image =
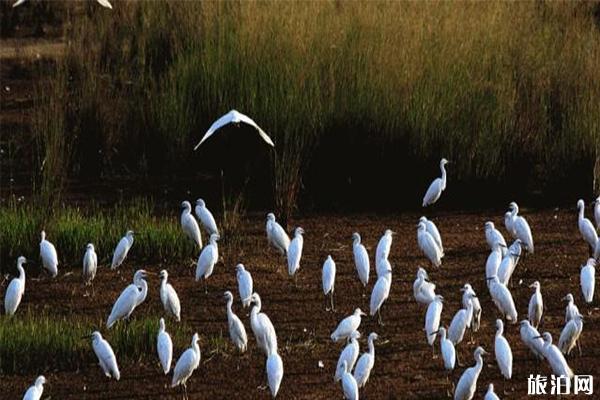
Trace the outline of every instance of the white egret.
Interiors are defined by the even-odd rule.
[[[478,347],[474,352],[474,357],[476,362],[474,366],[465,370],[461,376],[456,387],[454,395],[454,400],[471,400],[475,393],[478,379],[483,366],[483,360],[482,355],[488,354],[482,347]]]
[[[500,400],[496,393],[494,391],[494,386],[491,382],[488,387],[488,389],[483,399],[484,400]]]
[[[505,253],[507,246],[505,239],[498,229],[496,229],[494,223],[488,220],[485,224],[485,233],[486,241],[488,245],[493,252],[496,246],[500,247],[501,252],[503,257]]]
[[[447,339],[447,332],[444,327],[440,327],[438,331],[433,333],[440,334],[440,346],[442,357],[444,363],[444,367],[448,374],[451,373],[455,367],[456,363],[456,352],[455,347],[451,340]],[[446,377],[448,381],[448,375]]]
[[[426,230],[433,238],[435,242],[443,254],[444,253],[441,235],[437,227],[433,221],[429,220],[424,216],[421,216],[419,222],[424,222],[426,226]]]
[[[544,343],[537,329],[530,324],[529,320],[523,320],[520,324],[520,335],[523,342],[532,352],[538,359],[544,359]]]
[[[97,255],[95,251],[94,245],[92,243],[88,243],[86,247],[86,251],[83,258],[83,270],[82,274],[84,281],[85,285],[90,285],[92,281],[95,277],[97,270],[98,261],[97,260]]]
[[[488,279],[494,276],[497,276],[499,268],[503,259],[503,253],[505,253],[506,249],[503,250],[500,246],[495,246],[490,253],[487,259],[486,264],[486,281],[489,288],[489,280]]]
[[[229,333],[231,339],[240,352],[245,352],[247,345],[247,334],[244,326],[239,317],[234,313],[232,309],[233,299],[233,295],[230,291],[226,291],[224,295],[227,302],[226,308],[227,312],[227,316]]]
[[[578,213],[578,227],[581,234],[583,238],[588,244],[593,251],[595,247],[598,240],[598,235],[595,228],[590,220],[584,217],[585,206],[584,202],[581,198],[577,203]]]
[[[279,252],[284,256],[287,254],[290,243],[290,239],[289,237],[281,225],[277,222],[273,213],[268,213],[267,215],[266,230],[268,242]]]
[[[463,308],[467,309],[470,302],[472,305],[472,316],[469,320],[470,324],[467,326],[472,328],[472,331],[476,332],[479,330],[482,310],[481,305],[477,296],[471,285],[468,283],[466,283],[461,290],[463,292],[462,301]]]
[[[544,339],[544,357],[548,362],[554,374],[558,376],[563,376],[568,377],[569,380],[573,378],[574,374],[572,370],[569,366],[564,356],[560,351],[556,345],[552,344],[552,337],[549,332],[545,332],[540,337]]]
[[[271,351],[267,358],[266,365],[267,379],[270,390],[273,398],[276,397],[280,387],[284,372],[282,359],[281,358],[277,351]]]
[[[378,264],[380,260],[389,258],[394,232],[387,228],[383,235],[380,239],[377,246],[376,251],[375,257],[376,269],[378,269]]]
[[[367,316],[360,308],[356,308],[353,314],[344,318],[338,325],[334,331],[331,335],[331,339],[335,342],[350,337],[351,334],[359,328],[361,321],[361,316]]]
[[[278,347],[277,344],[277,338],[275,329],[269,317],[265,313],[261,312],[261,305],[262,307],[261,299],[257,292],[252,294],[252,303],[256,304],[252,308],[250,317],[251,327],[259,348],[263,350],[267,356],[272,352],[277,352]]]
[[[165,375],[167,375],[170,370],[172,361],[173,351],[173,345],[172,340],[168,332],[166,331],[164,318],[160,318],[159,325],[159,331],[157,337],[157,351],[161,366]]]
[[[290,276],[295,276],[295,274],[300,267],[300,262],[302,254],[304,241],[303,238],[304,231],[302,227],[297,227],[294,232],[294,237],[290,243],[287,254],[288,272]]]
[[[187,381],[191,376],[194,370],[198,368],[201,358],[201,353],[199,345],[199,337],[198,333],[195,333],[192,338],[191,347],[186,350],[180,357],[177,362],[174,369],[171,387],[182,385],[184,389],[184,397],[187,398]]]
[[[182,211],[180,221],[182,229],[186,236],[190,238],[194,242],[196,246],[200,249],[202,248],[202,243],[201,232],[198,223],[194,217],[191,212],[192,211],[190,201],[184,201],[181,203]]]
[[[381,316],[381,308],[383,304],[388,298],[391,286],[392,275],[392,271],[390,267],[385,275],[380,276],[377,280],[371,294],[370,303],[370,316],[374,316],[376,312],[378,315],[378,321],[379,325],[384,325]]]
[[[417,235],[417,239],[419,247],[432,264],[433,266],[437,267],[441,267],[441,259],[443,256],[441,249],[437,245],[434,239],[431,234],[427,232],[425,223],[419,222],[418,226]]]
[[[330,295],[331,311],[334,311],[334,301],[333,299],[335,287],[336,267],[335,263],[330,254],[323,265],[322,272],[322,284],[323,292],[325,296]]]
[[[515,232],[516,238],[521,240],[522,244],[526,247],[527,251],[532,254],[534,253],[534,244],[531,230],[529,225],[525,218],[519,215],[518,214],[519,210],[518,206],[515,202],[511,202],[509,206],[511,210],[512,226]]]
[[[576,314],[565,326],[562,331],[558,343],[558,347],[564,355],[569,355],[576,344],[579,348],[578,340],[582,332],[583,328],[583,316],[580,314]],[[581,350],[579,347],[580,354],[581,356]]]
[[[578,307],[575,305],[573,295],[570,293],[563,298],[563,301],[567,301],[567,304],[565,312],[565,323],[566,323],[572,319],[578,314],[580,313]]]
[[[127,286],[122,292],[114,304],[107,321],[107,328],[111,328],[117,320],[128,319],[136,307],[144,301],[147,294],[148,286],[146,281],[147,273],[145,270],[139,270],[135,272],[133,279],[133,283]]]
[[[538,327],[542,319],[543,311],[543,300],[541,292],[541,287],[539,281],[536,281],[528,287],[536,289],[530,299],[528,307],[528,318],[531,324],[536,328]]]
[[[159,277],[161,278],[160,291],[160,298],[164,308],[167,314],[170,314],[175,317],[178,322],[182,319],[180,315],[181,311],[180,301],[178,296],[175,290],[171,284],[167,282],[168,278],[168,272],[165,270],[161,270]]]
[[[22,299],[25,289],[26,278],[24,269],[23,264],[27,262],[26,257],[20,256],[17,260],[17,269],[19,273],[19,276],[14,278],[13,279],[8,286],[5,294],[4,305],[6,315],[14,315]]]
[[[377,333],[373,332],[369,334],[368,341],[368,352],[363,353],[357,361],[353,376],[355,379],[358,388],[364,387],[366,384],[369,378],[374,365],[375,359],[375,352],[374,341],[379,338]]]
[[[454,345],[458,345],[463,339],[466,329],[470,322],[468,318],[472,318],[473,312],[473,305],[471,301],[468,301],[467,308],[461,308],[454,316],[448,329],[448,338]],[[468,294],[470,300],[473,296],[473,294]]]
[[[114,269],[120,266],[124,261],[134,242],[134,233],[132,230],[128,230],[125,235],[125,236],[121,238],[115,249],[113,256],[111,265],[111,269]]]
[[[517,265],[522,252],[521,243],[518,238],[510,247],[508,251],[502,260],[499,266],[497,275],[499,279],[503,284],[508,285],[508,284]]]
[[[209,244],[203,248],[198,259],[197,264],[195,275],[195,280],[198,281],[202,278],[204,278],[205,288],[205,293],[207,293],[207,279],[212,275],[215,264],[218,262],[218,248],[217,241],[221,238],[216,234],[211,234],[209,240]]]
[[[369,257],[367,251],[365,247],[361,242],[361,236],[356,232],[352,234],[353,244],[353,252],[354,260],[359,279],[364,287],[368,284],[370,269],[370,262]]]
[[[109,378],[113,378],[118,381],[120,378],[120,373],[114,352],[110,344],[102,336],[97,330],[91,334],[92,342],[92,348],[98,359],[100,365],[105,375]]]
[[[600,196],[598,196],[596,200],[594,202],[594,217],[596,225],[597,230],[600,230]]]
[[[253,280],[250,272],[245,269],[244,265],[240,263],[236,267],[236,275],[238,286],[239,294],[244,308],[250,306],[251,302],[251,298],[253,291]]]
[[[443,157],[440,162],[441,177],[434,179],[430,185],[423,199],[422,206],[426,207],[435,203],[440,197],[443,191],[446,187],[446,172],[445,165],[449,162]]]
[[[358,339],[362,335],[357,331],[353,331],[350,335],[348,339],[348,344],[344,348],[340,354],[338,360],[334,378],[336,382],[342,379],[342,376],[344,372],[343,365],[344,361],[347,365],[350,372],[354,367],[359,355],[360,349]]]
[[[497,275],[491,278],[488,278],[490,282],[489,289],[490,294],[494,303],[502,314],[508,320],[513,324],[517,323],[517,312],[511,292],[504,284],[499,281]]]
[[[513,356],[511,348],[507,340],[503,335],[504,327],[503,321],[497,318],[496,322],[495,347],[495,357],[499,368],[501,372],[505,379],[511,379],[512,375]]]
[[[388,258],[381,258],[377,264],[376,262],[376,272],[377,278],[379,278],[386,275],[388,270],[392,270],[392,266]]]
[[[514,221],[512,217],[512,213],[511,211],[507,211],[504,215],[504,222],[506,230],[508,231],[511,236],[516,240],[517,236],[514,226]]]
[[[593,300],[595,288],[595,273],[596,259],[590,258],[585,265],[581,266],[580,278],[580,282],[582,293],[586,303],[591,303]]]
[[[41,231],[40,254],[43,266],[50,274],[52,277],[56,277],[58,273],[58,261],[57,252],[55,246],[50,242],[46,239],[46,235],[45,231]]]
[[[439,329],[439,328],[443,306],[443,297],[440,295],[436,295],[433,301],[429,304],[426,312],[425,325],[425,329],[427,341],[430,346],[432,346],[432,350],[434,351],[434,344],[436,337],[436,333]]]
[[[356,381],[349,368],[346,361],[343,361],[342,370],[343,368],[342,381],[342,387],[345,400],[359,400],[359,395],[358,386]]]
[[[417,277],[413,285],[413,293],[414,297],[417,302],[425,305],[429,305],[434,299],[436,295],[435,292],[436,285],[429,281],[428,280],[428,276],[426,270],[421,267],[420,266],[417,272]]]
[[[41,375],[36,378],[36,379],[33,385],[29,387],[24,396],[22,400],[40,400],[44,390],[44,386],[43,386],[46,382],[45,376]]]
[[[195,213],[198,219],[202,225],[205,230],[209,233],[209,235],[215,234],[219,234],[216,222],[214,217],[210,210],[206,207],[205,202],[203,199],[200,198],[196,200]]]

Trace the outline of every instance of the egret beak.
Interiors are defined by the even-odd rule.
[[[466,291],[466,290],[464,287],[459,290],[462,292]]]
[[[361,311],[360,314],[362,316],[367,316],[367,314],[365,312]]]
[[[539,339],[537,338],[542,339],[543,339],[543,336],[542,335],[538,336],[537,336],[532,339]]]
[[[529,288],[534,288],[535,286],[535,284],[531,284],[530,283]]]
[[[471,295],[471,298],[477,298],[477,296],[475,295]]]

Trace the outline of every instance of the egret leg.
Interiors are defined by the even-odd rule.
[[[384,326],[384,325],[381,315],[381,307],[380,307],[377,312],[378,316],[378,323],[380,326]]]
[[[207,282],[206,278],[204,278],[205,292],[205,294],[208,294],[207,286]]]
[[[330,296],[331,304],[331,311],[334,312],[335,312],[334,303],[334,298],[333,300],[334,293],[332,289]]]
[[[578,339],[577,342],[576,342],[579,353],[579,356],[582,356],[582,352],[581,347]]]
[[[186,383],[183,383],[184,393],[184,399],[188,400],[186,399],[188,399],[187,389],[187,387]]]

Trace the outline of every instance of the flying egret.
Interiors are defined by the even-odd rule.
[[[334,294],[335,286],[336,266],[334,261],[330,255],[329,255],[323,265],[322,272],[322,284],[323,292],[325,296],[330,295],[331,311],[335,311],[334,306],[334,302],[333,298]],[[325,310],[329,311],[328,309]]]
[[[235,110],[231,110],[231,111],[219,118],[212,124],[199,143],[194,147],[194,151],[198,149],[200,145],[213,135],[218,130],[227,125],[232,124],[238,126],[243,123],[252,126],[266,143],[274,148],[274,144],[271,139],[250,117]]]
[[[353,331],[348,338],[348,343],[340,354],[337,364],[336,370],[334,379],[336,382],[341,380],[344,372],[343,365],[344,361],[347,365],[350,372],[354,367],[359,355],[360,349],[358,339],[362,335],[357,331]]]
[[[244,265],[240,263],[236,267],[236,276],[238,285],[238,289],[241,301],[244,308],[250,306],[251,302],[251,298],[253,291],[253,280],[250,272],[245,269]]]
[[[367,316],[360,308],[356,308],[353,314],[344,318],[338,325],[334,331],[331,335],[331,339],[335,342],[350,337],[351,334],[359,328],[361,321],[361,316]]]
[[[469,319],[473,314],[473,303],[469,301],[466,308],[461,308],[454,316],[448,329],[448,338],[455,346],[462,342],[466,329],[470,322]],[[474,294],[468,294],[469,299],[473,298]]]
[[[175,290],[171,284],[167,282],[168,278],[168,272],[165,270],[161,270],[159,277],[161,278],[160,291],[160,298],[164,308],[167,314],[170,314],[175,317],[178,322],[182,319],[180,315],[181,311],[180,301],[178,296]]]
[[[427,232],[425,223],[419,222],[418,226],[417,235],[417,239],[419,247],[432,264],[433,266],[437,267],[441,267],[441,259],[443,256],[442,250],[438,246],[435,241],[432,235],[428,232]]]
[[[290,243],[287,254],[288,272],[290,276],[295,276],[295,274],[300,267],[300,262],[302,254],[304,241],[303,238],[304,231],[302,227],[297,227],[294,232],[294,237]]]
[[[486,281],[489,288],[489,281],[488,279],[494,276],[497,276],[499,268],[503,259],[503,253],[506,249],[503,250],[500,245],[496,245],[492,250],[487,258],[485,270],[486,270]]]
[[[85,285],[90,285],[96,274],[98,261],[97,260],[97,255],[95,251],[93,243],[88,243],[86,247],[86,251],[83,258],[83,270],[82,274],[84,281]]]
[[[534,253],[534,244],[531,230],[529,225],[525,218],[519,215],[518,214],[519,210],[518,206],[515,202],[511,202],[509,206],[510,210],[511,210],[512,226],[515,232],[516,238],[521,240],[522,244],[526,247],[527,251],[532,254]]]
[[[277,222],[273,213],[268,213],[267,216],[266,229],[267,237],[269,244],[275,248],[281,255],[286,256],[290,245],[290,239],[289,237],[281,225]]]
[[[111,269],[114,269],[120,266],[124,261],[134,242],[134,233],[132,230],[128,230],[125,235],[125,236],[121,238],[115,249],[111,265]]]
[[[371,294],[370,303],[370,316],[374,316],[376,312],[378,316],[378,321],[379,325],[384,325],[381,316],[381,308],[383,304],[388,298],[391,286],[392,275],[392,271],[390,267],[385,275],[380,276],[377,280]]]
[[[588,244],[593,251],[595,247],[598,240],[598,235],[595,228],[590,220],[584,217],[585,206],[584,202],[581,198],[577,203],[578,213],[578,227],[581,234],[583,238]]]
[[[566,323],[572,319],[578,314],[580,313],[578,307],[575,305],[573,295],[570,293],[563,298],[563,301],[567,301],[567,304],[565,312],[565,323]]]
[[[421,304],[428,305],[433,301],[436,295],[435,292],[436,285],[428,280],[428,276],[426,270],[419,266],[417,273],[417,277],[413,285],[413,294],[416,301]]]
[[[503,284],[508,285],[508,284],[517,265],[522,252],[521,243],[518,238],[510,247],[505,255],[502,260],[499,266],[497,275],[499,279]]]
[[[276,397],[280,387],[284,372],[282,359],[276,350],[270,352],[267,358],[266,365],[267,379],[271,394],[274,399]]]
[[[443,247],[442,240],[441,236],[437,227],[433,221],[429,220],[424,216],[420,217],[419,222],[424,222],[426,226],[426,230],[433,238],[435,242],[443,254],[444,252]]]
[[[230,291],[226,291],[224,295],[227,302],[226,308],[228,324],[229,334],[232,341],[241,353],[245,352],[247,345],[247,334],[244,326],[239,317],[234,313],[232,309],[233,299],[233,295]]]
[[[195,275],[195,280],[198,281],[202,278],[204,278],[205,288],[205,293],[207,293],[207,279],[212,275],[215,264],[218,262],[218,248],[217,241],[221,238],[216,234],[211,234],[209,240],[209,244],[203,248],[198,259],[197,264]]]
[[[543,300],[541,292],[541,287],[539,281],[536,281],[528,287],[536,289],[530,299],[528,307],[528,318],[531,324],[536,328],[538,327],[542,319],[543,311]]]
[[[600,196],[598,196],[596,200],[594,202],[594,217],[596,225],[597,230],[600,230]]]
[[[488,278],[490,282],[489,289],[490,294],[494,303],[505,318],[513,324],[517,323],[517,312],[511,292],[504,284],[499,281],[497,276],[493,276],[492,278]]]
[[[359,279],[364,287],[368,284],[370,269],[370,263],[368,254],[366,249],[361,242],[361,237],[359,233],[355,232],[352,236],[353,242],[353,252],[354,260]]]
[[[106,377],[115,379],[118,381],[120,378],[120,374],[116,358],[113,350],[109,343],[102,336],[97,330],[91,334],[92,342],[92,348],[98,359],[100,365]]]
[[[583,316],[580,314],[576,314],[565,326],[562,331],[558,343],[558,347],[564,355],[569,355],[573,348],[577,345],[579,350],[581,356],[581,350],[579,346],[578,340],[582,332],[583,328]]]
[[[160,318],[159,325],[159,331],[157,337],[157,351],[161,366],[165,375],[170,371],[173,353],[173,345],[172,340],[168,332],[166,331],[164,318]]]
[[[195,213],[203,227],[209,234],[209,235],[214,234],[219,234],[219,233],[215,219],[211,211],[207,208],[203,199],[200,198],[196,200]]]
[[[473,354],[476,362],[474,366],[465,370],[461,376],[456,387],[454,395],[454,400],[471,400],[475,393],[478,379],[483,366],[483,360],[482,356],[488,353],[481,347],[477,347]]]
[[[481,305],[477,296],[471,285],[468,283],[466,283],[461,290],[463,292],[462,301],[463,308],[467,309],[470,302],[472,305],[472,317],[468,319],[471,323],[467,326],[472,328],[472,331],[476,332],[479,330],[482,310]]]
[[[440,295],[436,295],[433,301],[429,304],[426,312],[425,325],[425,329],[427,341],[430,346],[432,346],[432,351],[434,351],[434,344],[436,337],[436,333],[439,329],[439,328],[443,306],[443,297]]]
[[[498,229],[496,229],[494,223],[491,221],[487,221],[485,224],[485,233],[486,241],[492,252],[496,246],[500,247],[501,252],[503,257],[507,248],[507,244],[505,239]]]
[[[19,276],[14,278],[13,279],[8,286],[5,294],[4,305],[6,315],[14,315],[22,299],[25,289],[26,278],[24,269],[23,264],[27,262],[26,257],[20,256],[17,260],[17,269],[19,273]]]
[[[557,346],[552,343],[552,335],[548,332],[544,332],[542,336],[538,336],[544,339],[544,357],[548,362],[554,374],[558,376],[563,376],[568,377],[569,380],[573,378],[574,374],[572,370],[569,366],[564,356],[560,351]]]
[[[376,248],[375,261],[376,265],[376,269],[378,269],[378,264],[380,260],[389,258],[394,232],[390,229],[386,229],[383,235],[380,239]]]
[[[496,321],[495,348],[495,357],[499,368],[501,372],[505,379],[511,379],[512,375],[513,356],[511,348],[507,340],[503,335],[504,327],[503,321],[501,319],[497,319]]]
[[[277,338],[275,329],[269,317],[265,313],[261,312],[261,305],[262,307],[261,299],[257,292],[252,294],[252,302],[254,305],[251,310],[250,320],[253,333],[257,342],[258,347],[264,351],[267,356],[272,352],[277,352]]]
[[[374,341],[380,337],[375,332],[369,333],[368,342],[368,352],[363,353],[357,361],[353,376],[355,379],[358,388],[364,387],[366,384],[369,378],[374,365],[375,359],[375,352]]]
[[[590,258],[585,265],[581,267],[580,279],[580,283],[582,291],[583,296],[586,302],[587,303],[591,303],[593,300],[595,288],[595,270],[596,262],[594,258]]]
[[[358,386],[356,381],[354,377],[351,373],[346,361],[344,359],[342,366],[343,371],[342,378],[342,387],[345,399],[348,400],[359,400],[359,395]]]
[[[202,243],[201,232],[198,223],[191,212],[191,205],[189,201],[184,201],[181,203],[182,211],[180,221],[182,229],[186,236],[190,238],[194,242],[196,246],[200,249],[202,248]]]
[[[40,256],[42,260],[43,267],[49,272],[52,277],[56,277],[58,273],[58,261],[57,252],[55,246],[50,242],[46,238],[46,233],[42,229],[41,233],[40,252]]]
[[[191,347],[186,350],[180,357],[175,366],[171,386],[172,388],[177,386],[182,385],[184,389],[184,398],[187,398],[187,381],[198,367],[201,359],[201,353],[199,345],[199,337],[198,333],[195,333],[192,338]]]
[[[488,389],[485,395],[483,400],[500,400],[500,399],[496,394],[494,391],[494,386],[491,382],[488,387]]]
[[[529,320],[522,320],[520,323],[520,335],[523,342],[539,360],[544,358],[544,343],[537,329],[530,324]]]
[[[44,375],[38,376],[33,385],[29,387],[24,396],[22,400],[40,400],[44,390],[44,386],[43,386],[46,382]]]
[[[133,279],[133,283],[127,286],[122,292],[114,304],[107,321],[107,328],[111,328],[117,320],[128,319],[136,307],[142,303],[145,299],[147,294],[148,286],[146,281],[147,273],[145,270],[139,270],[135,272]]]
[[[440,197],[442,193],[446,188],[446,172],[445,165],[449,162],[443,157],[440,162],[441,177],[434,179],[430,185],[423,199],[422,206],[426,207],[435,203]]]

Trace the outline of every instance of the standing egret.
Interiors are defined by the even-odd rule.
[[[440,348],[445,369],[447,373],[446,378],[448,381],[448,375],[454,370],[456,363],[456,352],[455,347],[451,340],[447,339],[447,332],[444,327],[440,327],[437,333],[439,333],[440,337]]]
[[[91,334],[92,342],[92,348],[98,359],[100,365],[105,375],[109,378],[113,378],[118,381],[120,378],[120,374],[116,358],[113,350],[109,343],[105,340],[99,332],[96,331]]]
[[[144,301],[147,294],[148,286],[146,281],[147,273],[145,270],[139,270],[135,272],[133,279],[133,283],[127,286],[120,295],[114,304],[107,321],[107,328],[111,328],[117,320],[128,319],[136,307]]]
[[[499,265],[497,275],[499,279],[503,284],[508,285],[508,284],[517,265],[522,252],[521,244],[518,238],[510,247]]]
[[[370,301],[370,316],[374,316],[376,312],[378,315],[378,321],[379,325],[384,325],[381,316],[381,308],[388,297],[390,292],[392,276],[392,271],[390,267],[385,275],[380,276],[377,280],[375,285],[372,291]]]
[[[196,246],[200,249],[202,248],[202,243],[201,232],[198,223],[191,212],[192,211],[190,201],[184,201],[181,203],[182,211],[180,221],[183,232],[194,242]]]
[[[157,337],[157,351],[161,366],[165,375],[170,371],[173,353],[173,347],[172,340],[170,336],[166,331],[164,318],[160,318],[159,325],[159,331]]]
[[[519,215],[518,214],[519,210],[518,206],[516,202],[511,202],[509,206],[511,211],[512,225],[517,239],[520,239],[522,243],[526,248],[529,253],[534,254],[534,244],[531,230],[529,225],[525,218]]]
[[[350,337],[351,334],[359,328],[361,321],[361,316],[367,316],[360,308],[356,308],[353,314],[344,318],[338,325],[334,331],[331,335],[331,339],[335,342]]]
[[[494,391],[494,386],[491,382],[488,387],[488,389],[483,399],[484,400],[500,400],[499,398]]]
[[[41,233],[40,252],[40,256],[42,260],[43,267],[49,272],[52,277],[56,277],[58,273],[58,261],[57,252],[55,246],[50,242],[46,238],[46,233],[42,229]]]
[[[203,199],[199,198],[196,202],[195,210],[195,214],[205,230],[209,233],[209,235],[215,234],[219,234],[218,228],[213,215],[209,209],[207,208]]]
[[[563,298],[563,301],[567,301],[567,304],[565,312],[565,323],[566,323],[572,319],[578,314],[580,313],[578,307],[575,305],[573,295],[570,293]]]
[[[504,222],[506,230],[508,231],[511,236],[516,240],[517,236],[514,226],[514,221],[512,217],[512,213],[511,211],[507,211],[504,215]]]
[[[227,302],[226,308],[227,314],[228,326],[230,337],[232,341],[241,353],[245,352],[247,345],[247,334],[245,328],[243,324],[237,315],[233,312],[232,308],[233,300],[233,295],[230,291],[226,291],[224,295]]]
[[[598,196],[596,200],[594,202],[594,217],[596,225],[597,230],[600,230],[600,196]]]
[[[276,397],[280,387],[284,372],[282,359],[276,350],[274,351],[270,351],[266,361],[266,365],[267,379],[271,394],[274,399]]]
[[[486,241],[492,252],[496,246],[500,247],[503,257],[505,253],[507,246],[505,239],[498,229],[496,229],[494,223],[488,220],[485,224],[485,233]]]
[[[522,320],[520,323],[520,335],[523,342],[532,352],[538,359],[544,359],[544,343],[537,329],[530,324],[529,320]]]
[[[573,378],[574,374],[572,370],[569,366],[564,356],[558,348],[552,342],[552,335],[548,332],[544,332],[542,336],[538,336],[544,339],[544,357],[548,362],[554,374],[558,376],[563,376],[568,378],[569,380]]]
[[[443,253],[436,243],[432,235],[428,232],[427,232],[425,223],[419,221],[417,235],[417,239],[419,247],[432,264],[433,266],[437,267],[441,267],[441,258],[443,257]]]
[[[489,290],[491,296],[494,303],[502,314],[508,320],[513,324],[517,323],[517,312],[511,292],[504,284],[499,281],[497,276],[487,279],[490,281]]]
[[[582,291],[583,296],[585,300],[589,305],[593,300],[595,288],[595,270],[596,262],[594,258],[590,258],[585,265],[581,267],[580,279],[580,283]]]
[[[598,235],[595,228],[590,220],[584,217],[585,206],[584,201],[580,199],[577,203],[578,213],[578,227],[581,234],[583,238],[588,244],[593,251],[595,247],[598,240]]]
[[[13,279],[8,286],[5,294],[4,305],[6,315],[14,315],[22,299],[25,289],[26,278],[24,269],[23,264],[27,262],[26,257],[20,256],[17,260],[17,269],[19,273],[19,276]]]
[[[360,350],[358,339],[362,335],[357,331],[353,331],[350,335],[348,339],[348,343],[340,354],[337,364],[334,379],[336,382],[341,380],[344,371],[343,368],[343,363],[346,363],[350,372],[353,368],[358,358]]]
[[[511,379],[512,375],[512,371],[513,359],[511,347],[506,339],[503,335],[504,327],[503,321],[497,318],[496,322],[495,347],[495,355],[498,366],[501,372],[505,379]]]
[[[199,346],[199,337],[198,333],[195,333],[192,338],[191,347],[186,350],[180,357],[175,366],[171,386],[172,388],[177,386],[182,385],[184,389],[184,398],[187,398],[187,387],[186,385],[187,381],[191,376],[194,370],[198,368],[201,358],[201,352]]]
[[[425,325],[425,329],[427,341],[430,346],[432,346],[432,350],[434,353],[434,344],[436,337],[436,333],[439,329],[439,328],[443,306],[443,297],[440,295],[436,295],[433,301],[429,304],[426,312]]]
[[[569,355],[573,348],[577,345],[581,356],[581,350],[579,346],[578,340],[582,332],[583,328],[583,316],[580,314],[576,314],[573,319],[568,322],[563,329],[559,338],[558,347],[564,355]]]
[[[461,290],[463,292],[462,301],[463,308],[466,309],[469,303],[472,303],[472,318],[469,318],[470,322],[471,322],[468,327],[471,327],[473,332],[477,332],[479,330],[482,310],[481,305],[477,296],[471,285],[468,283],[466,283]]]
[[[542,319],[543,311],[543,300],[541,292],[540,285],[539,281],[536,281],[528,287],[535,289],[534,294],[531,296],[528,307],[528,318],[532,326],[536,328],[538,327]]]
[[[482,356],[488,353],[481,347],[477,347],[474,353],[474,357],[476,362],[474,366],[465,370],[461,376],[456,387],[454,395],[454,400],[471,400],[475,394],[478,378],[481,372],[483,365],[483,360]]]
[[[300,262],[302,254],[304,240],[303,239],[304,230],[300,227],[297,227],[294,232],[294,237],[291,242],[288,249],[287,258],[288,268],[288,272],[290,276],[295,276],[295,274],[300,267]]]
[[[360,357],[356,365],[353,376],[357,383],[358,388],[364,387],[369,379],[375,360],[375,352],[374,341],[380,337],[375,332],[369,333],[368,342],[368,352],[363,353]]]
[[[98,261],[97,260],[97,255],[95,251],[93,243],[88,243],[86,247],[86,251],[83,258],[83,270],[82,274],[84,281],[85,285],[90,285],[96,274]]]
[[[289,237],[281,225],[277,222],[273,213],[267,213],[266,232],[268,241],[281,255],[286,256],[290,245],[290,239]]]
[[[387,228],[383,235],[380,239],[376,248],[375,261],[377,270],[377,264],[378,264],[380,260],[389,258],[394,232]]]
[[[114,269],[120,266],[124,261],[134,242],[134,233],[132,230],[128,230],[125,235],[125,236],[121,238],[115,249],[113,256],[111,265],[111,269]]]
[[[417,272],[417,277],[413,285],[413,293],[414,297],[417,302],[425,305],[429,305],[434,299],[436,295],[435,292],[436,285],[428,280],[428,276],[426,270],[421,267],[420,266]]]
[[[211,234],[209,240],[209,244],[203,248],[198,259],[197,264],[195,275],[195,280],[198,281],[202,278],[204,278],[205,288],[205,293],[207,293],[207,279],[212,275],[215,264],[218,262],[218,248],[217,241],[221,238],[216,234]]]
[[[368,284],[370,269],[370,264],[369,257],[367,251],[365,247],[361,242],[361,236],[356,232],[352,234],[353,244],[353,252],[354,260],[359,279],[364,287]]]
[[[335,263],[330,254],[323,265],[322,272],[322,284],[323,292],[325,296],[330,295],[331,311],[335,311],[334,306],[334,301],[333,299],[335,287],[336,267]],[[328,309],[325,310],[329,311]]]
[[[252,301],[255,305],[251,310],[250,320],[253,333],[257,342],[258,347],[264,351],[267,356],[272,352],[277,352],[278,347],[277,344],[277,338],[275,329],[270,319],[266,314],[261,312],[261,305],[262,307],[261,299],[257,292],[252,294]]]
[[[430,185],[423,199],[422,206],[426,207],[435,203],[440,197],[443,191],[446,187],[446,172],[445,165],[449,162],[443,157],[440,162],[441,177],[434,179]]]
[[[443,247],[442,240],[441,236],[437,227],[433,221],[429,220],[424,216],[421,216],[419,222],[425,223],[426,227],[426,231],[432,236],[435,242],[443,254],[444,252]]]
[[[346,361],[344,359],[342,366],[343,371],[342,378],[342,387],[345,400],[359,400],[359,394],[358,387],[357,383],[348,366]]]
[[[238,286],[239,293],[242,304],[244,308],[250,306],[251,302],[251,298],[253,291],[253,280],[250,272],[245,269],[244,265],[240,263],[236,267],[236,275]]]
[[[471,301],[468,301],[467,308],[461,308],[454,316],[448,329],[448,338],[455,346],[462,342],[466,329],[470,322],[469,319],[473,314],[473,304]],[[469,294],[469,300],[473,297],[473,294]]]
[[[46,382],[45,376],[41,375],[37,377],[37,378],[32,386],[28,388],[22,400],[40,400],[44,390],[44,386],[43,386]]]
[[[492,250],[489,255],[486,262],[486,268],[485,266],[487,284],[489,288],[489,280],[488,279],[494,276],[497,276],[499,268],[503,259],[503,253],[507,250],[498,245],[497,244]]]
[[[164,308],[167,314],[170,314],[175,317],[178,322],[182,319],[180,315],[181,311],[180,301],[178,296],[175,290],[171,284],[167,282],[168,278],[168,272],[165,270],[161,270],[160,275],[161,280],[160,289],[160,298]]]

